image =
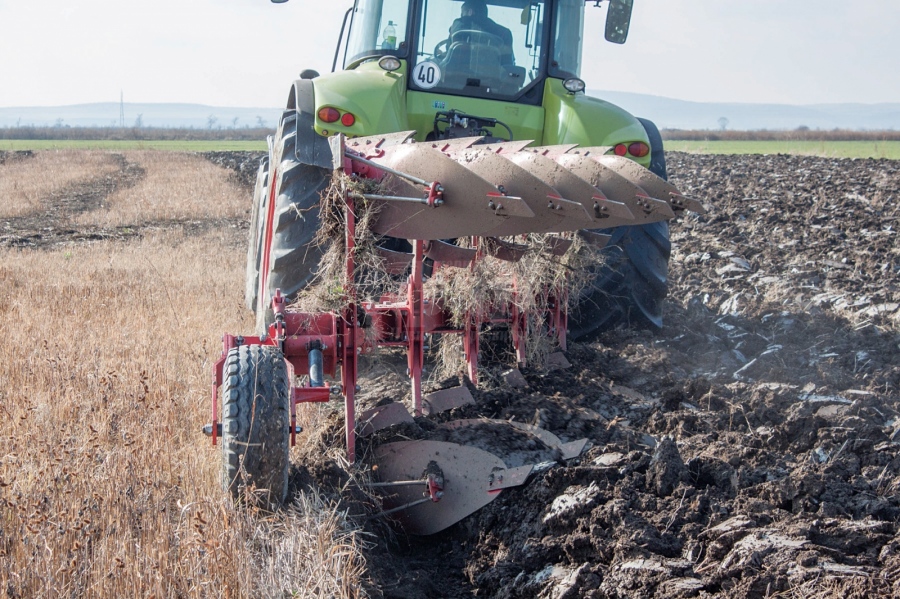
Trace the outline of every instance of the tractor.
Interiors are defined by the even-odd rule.
[[[257,322],[255,336],[224,336],[223,352],[213,371],[212,422],[204,428],[215,444],[222,437],[224,486],[237,497],[247,488],[261,489],[274,504],[286,498],[290,447],[297,436],[296,407],[343,397],[348,460],[356,462],[356,437],[473,401],[466,386],[423,395],[422,378],[426,340],[440,334],[461,337],[470,381],[477,385],[480,338],[486,326],[505,326],[519,366],[524,365],[527,322],[540,322],[542,333],[564,351],[568,339],[585,338],[625,322],[661,327],[670,248],[667,222],[685,209],[702,213],[703,207],[668,183],[661,136],[653,123],[586,94],[581,74],[585,13],[606,8],[605,40],[621,45],[629,34],[632,0],[357,0],[345,15],[330,75],[306,69],[292,85],[267,157],[260,163],[251,216],[245,299]],[[385,509],[412,534],[434,534],[483,506],[505,488],[525,483],[535,463],[510,464],[490,452],[446,441],[421,439],[381,445],[363,459],[377,471]],[[445,301],[425,296],[422,282],[444,269],[469,269],[482,260],[519,261],[531,251],[563,256],[576,238],[596,249],[603,258],[588,266],[589,284],[570,294],[564,283],[545,289],[537,319],[516,301],[500,302],[451,318]],[[410,406],[395,402],[357,414],[358,356],[381,347],[405,350],[411,387]],[[343,236],[342,306],[331,310],[302,311],[290,305],[318,276],[324,249],[317,236],[327,216],[323,198],[336,190]],[[374,235],[383,270],[402,281],[399,292],[372,298],[361,298],[357,274],[359,227]],[[537,439],[560,460],[579,455],[585,440],[563,441],[547,431],[519,423],[496,423]],[[352,182],[375,183],[365,189]],[[327,211],[333,222],[334,200]]]

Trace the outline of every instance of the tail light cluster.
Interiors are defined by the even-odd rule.
[[[613,149],[614,153],[619,156],[624,156],[629,155],[640,158],[647,156],[650,152],[650,148],[645,142],[633,142],[629,144],[621,143],[616,145]]]
[[[323,107],[318,111],[317,115],[320,120],[327,123],[334,123],[339,121],[343,126],[350,127],[356,122],[356,117],[350,112],[342,112],[333,107]]]

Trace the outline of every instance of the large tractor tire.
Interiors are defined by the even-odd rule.
[[[260,214],[268,193],[269,157],[265,156],[261,161],[259,168],[253,196],[249,232],[245,293],[245,302],[248,309],[252,311],[256,310],[259,287],[259,278],[261,247],[263,241],[262,234],[262,228],[264,221]]]
[[[622,324],[661,329],[663,306],[668,288],[667,279],[669,258],[671,251],[668,223],[664,221],[640,226],[629,226],[597,231],[613,236],[602,252],[604,262],[597,267],[593,281],[581,294],[569,318],[569,335],[574,339],[587,338]],[[650,171],[667,181],[667,170],[662,139],[656,126],[648,120],[639,119],[648,134],[651,150]]]
[[[270,507],[280,505],[287,497],[288,485],[290,422],[289,385],[286,366],[281,352],[273,346],[248,345],[235,348],[228,353],[224,369],[222,427],[223,485],[237,501],[248,498]]]
[[[271,179],[274,175],[274,208],[270,223],[269,191],[260,202],[260,218],[266,220],[260,230],[259,256],[258,263],[263,264],[262,258],[268,251],[269,261],[265,289],[256,297],[257,333],[263,334],[273,319],[271,301],[276,289],[280,289],[284,296],[291,298],[310,283],[316,272],[323,250],[314,243],[319,224],[319,208],[320,196],[329,183],[331,174],[328,169],[300,162],[297,158],[298,132],[297,111],[287,111],[279,126],[266,183],[271,186]],[[271,229],[271,244],[266,248],[266,233]],[[248,280],[252,276],[248,269]]]

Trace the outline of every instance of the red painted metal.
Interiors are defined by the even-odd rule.
[[[355,274],[355,265],[354,256],[356,226],[354,201],[350,194],[345,192],[345,221],[346,225],[345,236],[346,284],[345,290],[347,302],[342,321],[343,336],[340,342],[342,349],[342,382],[345,405],[345,430],[347,458],[351,464],[355,462],[355,398],[357,379],[357,317],[356,291],[354,286]]]
[[[453,325],[451,317],[440,302],[424,298],[423,271],[426,254],[424,241],[415,240],[406,292],[401,295],[382,297],[379,302],[358,303],[354,284],[355,266],[354,256],[356,217],[353,197],[345,193],[346,305],[338,312],[306,313],[292,310],[279,290],[275,291],[271,306],[275,317],[266,337],[223,335],[223,352],[213,367],[212,394],[212,440],[216,445],[219,406],[218,389],[223,384],[224,366],[228,352],[239,345],[266,345],[279,347],[289,365],[290,381],[291,445],[295,442],[297,403],[327,402],[330,398],[329,387],[294,386],[295,375],[309,374],[309,353],[312,348],[322,351],[323,373],[330,377],[340,377],[345,406],[347,458],[352,464],[355,459],[356,424],[355,401],[358,378],[357,362],[359,353],[371,351],[378,347],[401,347],[406,349],[415,415],[423,414],[422,388],[425,334],[459,334],[462,338],[470,379],[477,385],[480,330],[484,324],[505,323],[509,325],[519,365],[525,366],[525,343],[528,315],[517,308],[515,299],[511,305],[482,307],[468,315],[462,329]],[[543,316],[549,333],[556,338],[561,348],[565,349],[567,289],[562,288],[547,291],[550,308]],[[278,173],[273,173],[268,205],[259,292],[266,291],[274,211],[274,182]],[[362,176],[383,178],[384,172],[346,157],[342,163],[347,171]],[[436,204],[442,200],[442,186],[435,181],[424,188],[429,203]],[[359,332],[362,317],[375,332],[364,336]],[[368,149],[362,156],[378,155],[382,150],[376,147]],[[484,257],[479,251],[470,265]],[[453,266],[436,263],[435,269]],[[436,494],[440,489],[430,486],[429,491]]]
[[[424,357],[424,302],[423,292],[424,242],[417,239],[414,243],[414,254],[412,271],[408,280],[408,297],[409,325],[407,333],[408,343],[408,373],[412,383],[412,393],[414,412],[416,416],[422,416],[422,377]]]

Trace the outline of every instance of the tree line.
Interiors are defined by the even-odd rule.
[[[704,130],[662,129],[661,134],[663,139],[677,141],[900,141],[900,131],[889,130],[881,131],[866,131],[837,129],[833,130],[814,130],[807,127],[802,127],[792,130],[755,130],[751,131],[729,130]]]
[[[0,128],[0,139],[13,140],[78,140],[95,141],[100,140],[123,141],[184,141],[188,140],[211,141],[255,141],[264,140],[273,130],[268,127],[251,127],[224,129],[214,128],[201,129],[193,128],[164,128],[140,126],[122,128],[114,126],[102,127],[56,126],[18,126]]]

